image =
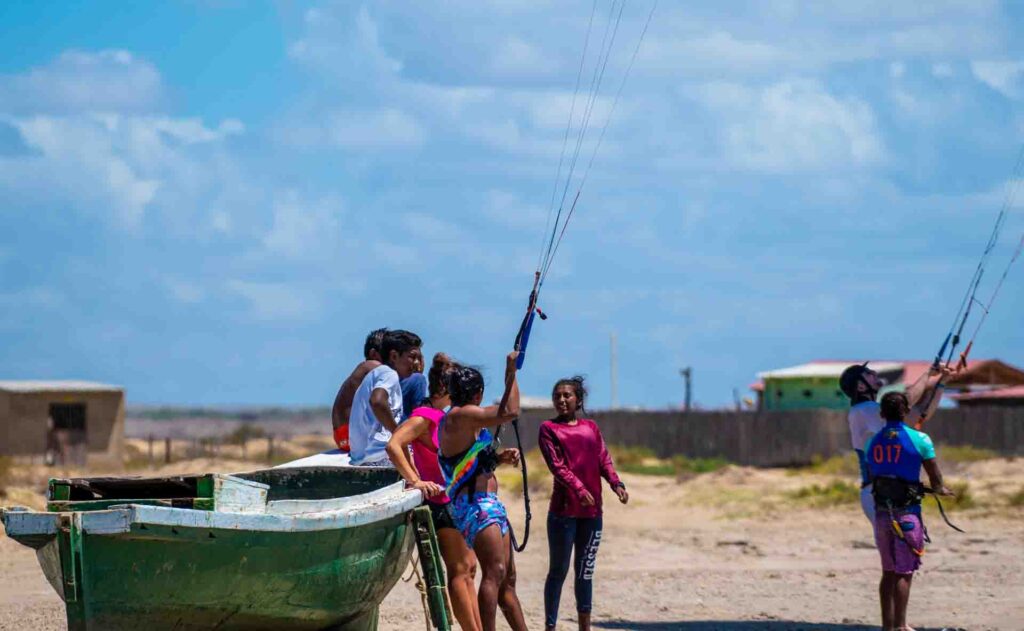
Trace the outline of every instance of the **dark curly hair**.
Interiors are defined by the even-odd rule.
[[[434,355],[431,366],[427,373],[428,383],[428,392],[430,399],[444,394],[448,391],[445,382],[445,374],[453,368],[460,366],[445,354],[439,352]]]
[[[560,386],[568,386],[573,387],[577,401],[577,410],[584,410],[585,401],[587,394],[587,390],[585,386],[585,377],[577,375],[575,376],[558,380],[553,387],[551,395],[553,399],[557,390]]]
[[[383,357],[383,341],[385,336],[388,332],[388,328],[381,328],[372,331],[368,334],[364,343],[364,359],[370,359],[371,351],[375,351]]]
[[[880,402],[880,415],[887,421],[903,421],[909,411],[909,401],[906,395],[901,392],[889,392],[883,396]]]
[[[468,366],[455,365],[449,370],[444,372],[444,383],[451,398],[452,406],[462,406],[468,404],[477,394],[484,392],[484,380],[480,371],[476,368]]]
[[[400,355],[408,352],[413,349],[422,347],[422,341],[420,337],[414,333],[403,330],[395,330],[387,332],[384,336],[381,350],[382,360],[387,364],[392,349]]]

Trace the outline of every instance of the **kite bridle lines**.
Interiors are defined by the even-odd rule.
[[[535,316],[548,319],[537,305],[540,293],[576,208],[594,162],[651,22],[657,5],[657,0],[652,5],[601,129],[585,167],[577,178],[577,167],[592,120],[602,85],[622,21],[626,0],[611,0],[603,33],[590,80],[589,90],[583,102],[577,130],[573,129],[587,57],[599,1],[594,0],[585,37],[567,124],[565,130],[535,272],[526,310],[514,342],[514,350],[519,353],[516,369],[522,369]],[[519,435],[518,417],[512,423],[520,453],[526,525],[521,546],[512,533],[513,545],[517,552],[524,550],[529,537],[531,515],[526,461]],[[504,410],[510,394],[511,382],[510,378],[506,383],[499,409]],[[569,138],[576,131],[571,157],[567,158]],[[571,202],[566,209],[566,203],[573,188]],[[567,165],[566,174],[563,181],[563,167]]]
[[[966,292],[951,326],[933,362],[933,368],[951,367],[956,350],[962,339],[962,335],[971,314],[972,308],[976,305],[982,310],[982,314],[975,327],[971,336],[959,357],[958,364],[961,368],[966,368],[969,354],[977,337],[993,306],[1014,263],[1018,260],[1024,247],[1024,235],[1021,239],[1003,271],[988,301],[983,304],[977,297],[989,258],[998,244],[1002,230],[1015,203],[1021,184],[1024,173],[1024,145],[1018,153],[1002,205],[998,214],[991,233],[970,281]],[[916,424],[919,429],[927,419],[925,415],[938,392],[937,386],[931,393],[925,405],[921,406],[921,416]]]

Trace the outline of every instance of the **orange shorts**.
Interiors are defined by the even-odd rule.
[[[347,422],[341,426],[333,430],[333,438],[339,450],[345,453],[350,452],[349,443],[349,427]]]

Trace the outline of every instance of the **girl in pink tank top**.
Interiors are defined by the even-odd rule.
[[[428,424],[424,438],[429,438],[429,445],[425,440],[419,439],[410,443],[414,464],[422,479],[444,487],[445,483],[438,461],[438,433],[439,423],[444,415],[444,410],[429,406],[422,406],[413,410],[409,420],[416,418],[425,420]],[[447,504],[451,499],[443,492],[426,498],[431,504]]]

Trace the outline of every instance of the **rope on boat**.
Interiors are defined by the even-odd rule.
[[[432,625],[428,600],[428,595],[425,582],[419,570],[418,550],[414,550],[413,555],[410,556],[410,562],[412,570],[407,577],[403,577],[402,581],[406,583],[410,582],[413,576],[416,576],[415,588],[419,591],[424,615],[425,627],[426,631],[432,631]]]

